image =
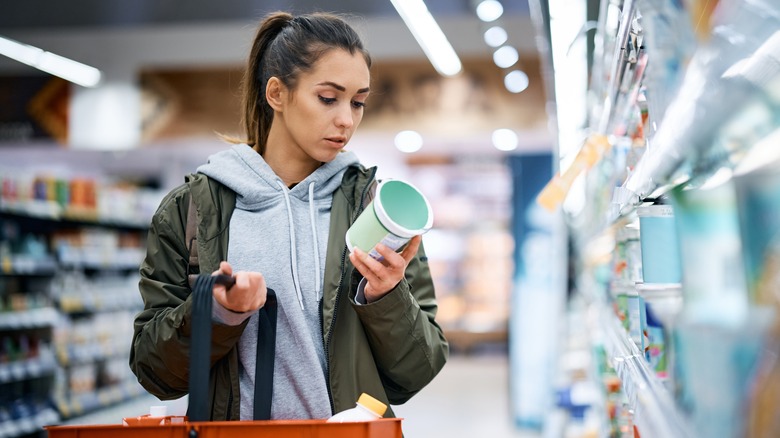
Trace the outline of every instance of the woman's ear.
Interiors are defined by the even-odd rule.
[[[266,95],[266,99],[270,106],[275,111],[282,111],[285,92],[286,88],[282,82],[277,77],[273,76],[268,80],[265,91]]]

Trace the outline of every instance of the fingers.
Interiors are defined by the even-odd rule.
[[[232,271],[233,273],[232,267],[228,262],[224,261],[223,260],[220,264],[219,269],[219,273],[226,275],[232,276]]]
[[[349,256],[350,260],[359,272],[370,281],[373,278],[378,278],[375,273],[384,267],[382,263],[372,257],[365,252],[358,248],[355,248],[353,252]]]
[[[232,276],[232,267],[227,261],[221,261],[218,269],[212,273],[212,276],[223,274],[224,275]],[[218,292],[222,294],[226,293],[227,289],[224,285],[216,284],[214,287],[213,291],[215,294]]]
[[[412,237],[402,252],[401,255],[407,265],[417,253],[419,249],[420,244],[422,240],[421,234],[416,236]]]
[[[224,286],[220,285],[215,285],[213,292],[214,297],[224,308],[237,312],[247,312],[257,310],[265,305],[267,290],[264,278],[262,274],[257,272],[250,272],[240,271],[235,273],[235,283],[228,292]],[[229,269],[230,275],[233,275],[232,269]],[[224,273],[221,265],[220,272]]]
[[[349,256],[350,260],[357,270],[361,273],[368,283],[365,290],[369,302],[379,298],[391,290],[403,279],[407,265],[418,251],[421,240],[421,236],[416,236],[409,241],[405,249],[399,254],[392,249],[380,243],[374,249],[384,258],[381,262],[369,256],[366,252],[356,248]]]
[[[225,275],[232,276],[232,271],[233,273],[232,267],[228,262],[224,261],[223,261],[221,262],[220,263],[219,268],[211,274],[212,276],[221,275]]]

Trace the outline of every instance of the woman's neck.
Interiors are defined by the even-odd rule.
[[[264,160],[289,189],[304,179],[320,167],[322,163],[311,160],[307,155],[304,159],[299,158],[280,148],[267,147],[263,155]]]

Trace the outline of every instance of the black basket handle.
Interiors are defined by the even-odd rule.
[[[212,292],[215,284],[223,284],[229,289],[235,282],[235,278],[227,275],[212,275],[202,274],[188,276],[193,296],[192,319],[192,335],[190,357],[189,398],[188,417],[190,421],[210,421],[208,397],[209,387],[212,321]],[[277,300],[275,292],[271,288],[267,289],[266,303],[258,312],[258,333],[254,403],[254,420],[270,420],[272,399],[277,315]]]

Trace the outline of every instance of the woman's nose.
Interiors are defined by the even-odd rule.
[[[347,128],[351,128],[354,124],[354,120],[352,107],[351,103],[345,105],[341,105],[336,115],[335,124],[340,127]]]

